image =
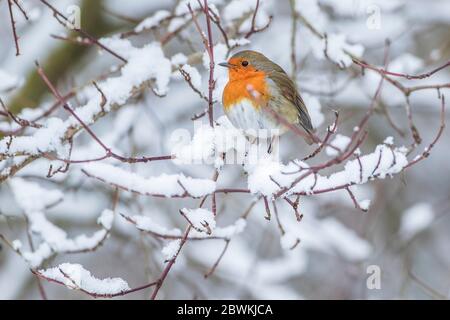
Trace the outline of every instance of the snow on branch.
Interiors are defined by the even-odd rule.
[[[88,176],[121,189],[139,194],[160,197],[191,197],[196,198],[211,194],[216,190],[216,182],[206,179],[198,179],[187,177],[182,174],[173,174],[171,175],[165,174],[155,177],[145,178],[135,173],[127,171],[121,168],[111,165],[103,163],[90,163],[84,165],[82,171]]]
[[[184,209],[186,208],[180,210],[180,212],[197,232],[204,232],[210,235],[215,228],[216,222],[214,217],[214,213],[208,210],[200,208],[196,209]]]
[[[70,289],[79,290],[95,297],[111,297],[119,295],[124,295],[130,288],[127,282],[120,278],[111,278],[99,279],[93,276],[88,270],[84,269],[82,265],[78,264],[63,263],[56,267],[42,270],[35,271],[39,276],[45,278],[46,280],[55,282],[64,285]]]
[[[154,28],[159,25],[162,21],[170,17],[170,12],[166,10],[160,10],[156,12],[151,16],[146,18],[139,23],[133,30],[137,33],[143,32],[141,31],[148,30]]]
[[[171,63],[169,59],[165,58],[160,45],[156,43],[151,43],[141,48],[134,48],[128,40],[120,39],[106,39],[101,40],[128,58],[128,62],[120,69],[120,76],[112,77],[86,88],[82,94],[87,97],[87,103],[73,110],[74,114],[64,121],[54,117],[48,118],[41,129],[37,129],[32,135],[11,138],[7,137],[0,140],[0,161],[4,158],[22,155],[37,156],[47,153],[55,152],[59,158],[67,158],[69,150],[67,142],[80,130],[91,124],[110,111],[121,107],[133,96],[148,84],[154,82],[156,86],[154,89],[156,93],[162,95],[167,92],[171,73]],[[7,178],[8,171],[0,175],[0,180]],[[97,88],[103,93],[99,94]]]
[[[316,194],[344,188],[356,184],[363,184],[375,178],[383,179],[387,176],[391,176],[400,172],[409,164],[406,155],[409,151],[404,147],[397,148],[386,144],[379,144],[372,153],[361,156],[356,152],[358,159],[347,161],[344,170],[336,172],[327,177],[319,175],[318,172],[333,165],[334,163],[319,165],[312,167],[300,160],[294,160],[285,165],[274,159],[256,154],[259,150],[255,149],[246,150],[245,145],[231,142],[241,138],[245,143],[245,137],[237,130],[227,130],[225,126],[217,126],[213,129],[205,125],[198,128],[190,144],[176,147],[175,161],[181,161],[199,163],[210,161],[221,164],[219,155],[231,151],[241,153],[234,159],[239,159],[248,173],[248,187],[251,193],[272,197],[276,195],[279,191],[285,189],[289,190],[284,196],[292,194]],[[338,134],[331,144],[338,150],[345,151],[350,145],[351,139]],[[340,156],[335,150],[327,148],[327,154]],[[217,123],[225,123],[227,120],[220,118]],[[249,161],[256,158],[255,162]]]
[[[109,235],[114,217],[113,211],[106,209],[102,212],[97,221],[102,228],[89,236],[82,234],[70,239],[65,231],[48,220],[44,212],[45,209],[58,203],[64,198],[60,191],[44,189],[36,183],[29,182],[19,178],[15,178],[10,181],[14,196],[18,204],[23,210],[28,222],[30,232],[40,237],[41,241],[36,250],[25,250],[21,242],[17,239],[11,243],[14,250],[28,262],[32,268],[38,267],[47,259],[59,253],[65,253],[65,254],[86,252],[95,250],[102,245]]]
[[[350,45],[346,40],[346,36],[343,34],[328,34],[314,47],[314,51],[315,55],[318,59],[323,59],[327,58],[338,65],[343,68],[349,67],[353,62],[349,54],[349,53],[356,56],[361,56],[364,52],[364,47],[358,44]]]
[[[350,160],[345,165],[344,170],[336,172],[328,176],[323,176],[315,173],[319,168],[310,168],[307,164],[300,161],[293,161],[286,165],[275,164],[270,162],[260,167],[253,168],[249,176],[249,189],[254,193],[258,192],[268,196],[272,196],[287,186],[290,190],[284,195],[293,194],[303,194],[301,195],[316,194],[341,189],[351,185],[359,184],[363,184],[375,178],[384,179],[384,178],[401,172],[408,163],[406,156],[406,148],[397,148],[393,149],[384,145],[378,145],[373,153],[359,157],[359,160]]]
[[[183,235],[181,230],[177,228],[169,229],[157,223],[149,216],[139,215],[128,216],[124,214],[121,214],[122,217],[132,224],[135,225],[138,230],[148,233],[155,237],[170,240],[182,239]],[[204,228],[200,220],[199,225],[200,225],[198,232],[195,228],[186,239],[191,240],[200,240],[217,239],[228,240],[237,235],[243,232],[246,227],[247,223],[244,218],[240,218],[230,225],[223,227],[217,227],[211,228],[211,233],[204,232],[202,228]],[[207,220],[211,218],[209,213],[207,213],[208,216]]]
[[[135,225],[138,230],[147,232],[158,237],[169,239],[178,239],[182,237],[182,232],[179,228],[168,229],[164,227],[153,221],[152,217],[142,215],[138,215],[128,216],[122,214],[120,215],[129,222]]]

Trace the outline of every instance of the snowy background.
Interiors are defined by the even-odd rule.
[[[256,0],[209,0],[215,63],[222,62],[232,53],[247,47],[261,52],[283,67],[295,80],[308,107],[319,137],[323,139],[332,130],[328,144],[318,155],[301,162],[317,147],[307,145],[292,131],[281,138],[279,160],[260,154],[257,163],[226,164],[221,156],[244,152],[223,147],[222,140],[241,135],[224,119],[220,100],[228,76],[222,67],[215,67],[214,111],[215,129],[210,128],[207,115],[194,122],[192,118],[208,107],[209,56],[187,6],[190,1],[196,20],[208,38],[205,16],[197,1],[51,0],[60,13],[72,17],[79,7],[81,28],[100,41],[96,42],[63,26],[53,16],[52,9],[37,0],[18,0],[27,20],[13,1],[0,0],[0,97],[7,109],[0,108],[0,299],[87,299],[117,294],[117,299],[149,299],[159,285],[152,282],[163,279],[157,299],[445,299],[450,297],[450,231],[449,130],[443,130],[436,144],[427,150],[442,126],[442,100],[450,85],[450,66],[421,80],[392,75],[380,83],[380,72],[359,66],[355,61],[404,75],[424,74],[450,61],[450,0],[389,0],[260,0],[255,14]],[[62,107],[37,72],[36,62],[67,102],[72,114]],[[16,53],[8,3],[14,16],[20,55]],[[170,155],[176,158],[134,163],[127,160]],[[295,183],[296,179],[316,165],[320,169]],[[179,132],[192,136],[192,141],[177,141]],[[338,164],[323,165],[348,153]],[[74,115],[90,126],[95,139]],[[380,281],[371,282],[371,276],[380,271]],[[367,130],[367,137],[358,145],[358,140]],[[337,125],[334,111],[340,112]]]

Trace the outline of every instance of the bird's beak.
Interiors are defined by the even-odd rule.
[[[234,67],[236,65],[231,64],[227,62],[221,62],[223,63],[218,63],[219,66],[230,68]]]

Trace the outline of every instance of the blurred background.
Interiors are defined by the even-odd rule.
[[[297,222],[291,207],[280,201],[278,209],[281,222],[302,240],[293,250],[284,250],[280,244],[280,231],[275,220],[266,221],[263,201],[249,207],[257,197],[244,194],[222,194],[217,196],[218,226],[231,225],[249,209],[245,231],[231,239],[229,246],[213,275],[204,278],[225,247],[223,240],[189,241],[183,249],[159,294],[160,299],[446,299],[450,297],[450,191],[449,132],[445,129],[430,157],[391,179],[377,180],[352,189],[358,199],[372,199],[367,213],[356,209],[345,190],[300,199],[301,222]],[[246,47],[262,52],[280,65],[295,79],[307,105],[313,106],[313,121],[321,137],[334,119],[333,109],[340,111],[339,133],[350,135],[369,106],[379,80],[379,75],[352,64],[343,68],[324,56],[308,23],[320,32],[344,36],[349,45],[357,45],[363,60],[382,67],[386,39],[390,39],[389,70],[413,75],[426,72],[450,60],[450,2],[445,0],[338,0],[261,0],[256,20],[257,32],[231,53]],[[28,15],[29,21],[13,6],[19,40],[20,56],[16,54],[7,0],[0,1],[0,96],[11,112],[25,119],[33,119],[52,105],[54,99],[36,72],[36,59],[63,94],[75,91],[70,101],[74,107],[85,104],[87,95],[81,90],[95,79],[99,81],[112,75],[121,62],[94,45],[77,43],[76,33],[63,27],[39,1],[23,0],[19,2]],[[137,229],[118,214],[148,216],[165,228],[185,228],[186,222],[179,214],[179,208],[198,206],[198,200],[152,198],[120,190],[113,227],[109,238],[96,251],[76,254],[58,254],[45,261],[39,268],[52,267],[64,262],[79,263],[98,278],[121,277],[134,288],[159,277],[165,263],[161,251],[166,242]],[[189,63],[199,71],[202,93],[208,93],[208,71],[202,63],[204,49],[201,38],[186,12],[186,1],[59,0],[50,2],[68,16],[72,5],[80,7],[81,27],[96,38],[122,35],[136,47],[159,41],[168,60],[181,53],[189,58]],[[156,96],[149,87],[142,90],[119,109],[109,112],[92,126],[97,135],[112,143],[115,151],[135,156],[170,154],[170,134],[181,127],[193,132],[192,117],[204,110],[207,105],[174,68],[165,97]],[[114,188],[85,177],[76,163],[68,171],[47,178],[50,159],[38,158],[14,175],[48,190],[61,190],[64,199],[45,211],[45,217],[72,237],[97,230],[97,218],[105,208],[111,208]],[[415,142],[410,131],[404,94],[389,83],[385,83],[375,114],[370,119],[367,140],[361,148],[363,153],[370,152],[388,136],[394,137],[395,144],[409,146]],[[3,242],[0,251],[0,299],[41,299],[37,281],[25,260]],[[440,124],[440,94],[448,95],[448,87],[442,89],[418,90],[409,96],[413,120],[422,141],[412,155],[422,152],[435,136]],[[9,240],[20,239],[25,245],[29,236],[38,244],[40,237],[26,232],[28,224],[9,177],[0,183],[0,233]],[[212,2],[230,39],[243,39],[250,28],[256,0],[219,0]],[[207,165],[178,165],[170,161],[122,165],[127,170],[146,176],[180,172],[193,177],[210,178],[215,170]],[[281,158],[285,161],[306,156],[314,149],[290,133],[281,138]],[[239,165],[224,166],[218,182],[220,187],[246,188],[245,173]],[[49,299],[86,299],[90,296],[57,284],[40,281]],[[422,80],[395,79],[406,86],[450,84],[450,67]],[[89,158],[91,149],[98,147],[84,131],[74,138],[74,158]],[[1,138],[7,139],[5,132],[15,128],[9,118],[0,115]],[[167,10],[169,18],[152,25],[153,19],[137,28],[146,19],[161,11]],[[125,299],[144,299],[149,297],[151,288],[121,297]],[[215,69],[219,80],[215,97],[220,97],[226,71]],[[374,288],[367,281],[374,271],[380,271],[380,287]],[[221,31],[213,24],[213,44],[225,44]],[[0,159],[0,170],[6,170],[14,159]],[[50,116],[65,119],[68,114],[59,108]],[[216,119],[223,114],[219,101],[214,107]],[[328,157],[323,154],[307,163],[319,163]],[[31,135],[35,129],[27,128],[21,135]],[[204,29],[204,15],[198,14],[198,20]]]

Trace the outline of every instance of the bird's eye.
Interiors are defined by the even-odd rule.
[[[248,66],[249,62],[247,61],[242,61],[241,65],[242,63],[242,67],[243,65],[244,67]]]

